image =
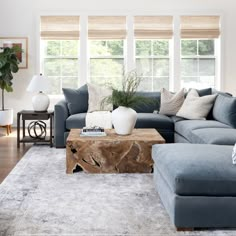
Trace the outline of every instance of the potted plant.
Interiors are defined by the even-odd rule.
[[[122,135],[126,135],[131,134],[136,122],[137,118],[137,113],[133,108],[141,104],[146,104],[150,102],[150,99],[136,94],[139,85],[141,81],[141,78],[137,76],[136,70],[132,70],[126,74],[123,78],[122,84],[122,88],[120,90],[113,87],[111,87],[112,95],[108,96],[109,97],[104,98],[101,105],[103,106],[105,103],[109,104],[113,104],[114,107],[118,107],[112,111],[112,123],[117,134]]]
[[[13,122],[13,109],[6,109],[5,106],[4,102],[5,97],[4,96],[4,92],[11,92],[13,91],[12,84],[13,74],[11,73],[16,73],[19,69],[18,65],[19,61],[16,55],[16,53],[20,52],[21,51],[19,48],[15,47],[9,48],[10,47],[6,47],[4,48],[0,48],[1,49],[0,54],[0,87],[2,91],[2,104],[0,112],[0,126],[8,126],[12,124]]]

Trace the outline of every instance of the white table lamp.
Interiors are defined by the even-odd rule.
[[[50,101],[48,96],[44,93],[43,92],[48,90],[49,88],[49,82],[47,77],[46,76],[42,76],[42,74],[38,75],[34,75],[30,83],[27,88],[27,91],[32,92],[38,92],[37,94],[33,96],[32,101],[32,103],[34,111],[39,112],[44,112],[48,109]]]

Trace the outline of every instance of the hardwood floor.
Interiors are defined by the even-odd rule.
[[[32,145],[33,144],[21,144],[19,149],[18,147],[17,149],[17,140],[16,129],[14,128],[13,127],[12,132],[8,137],[6,134],[6,129],[2,128],[0,130],[0,184],[10,172],[29,149]]]

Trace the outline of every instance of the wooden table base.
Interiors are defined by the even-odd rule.
[[[7,125],[3,126],[0,126],[0,128],[6,128],[7,135],[8,135],[12,132],[11,125]]]

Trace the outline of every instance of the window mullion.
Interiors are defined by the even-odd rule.
[[[134,28],[134,17],[130,15],[129,14],[126,18],[127,24],[127,36],[125,48],[126,53],[123,54],[126,56],[124,59],[126,72],[127,71],[133,70],[136,66],[135,55],[135,45]]]
[[[180,47],[181,43],[180,28],[180,17],[179,15],[175,15],[173,19],[174,21],[173,39],[169,41],[172,41],[172,43],[170,43],[170,52],[172,52],[172,55],[169,56],[172,58],[170,65],[170,90],[172,90],[176,91],[180,89],[181,85],[181,54]]]
[[[80,58],[79,56],[80,60],[80,85],[82,85],[86,83],[87,82],[87,78],[89,78],[89,74],[88,57],[88,37],[87,33],[88,23],[87,25],[88,16],[86,15],[81,15],[80,18]]]

